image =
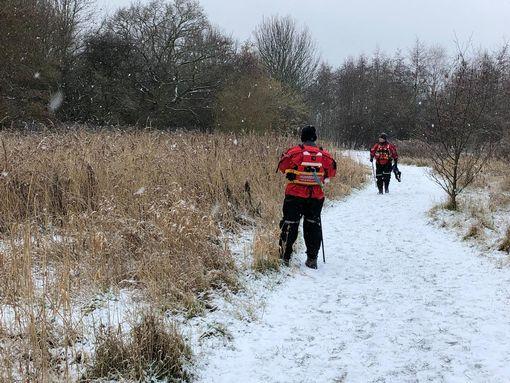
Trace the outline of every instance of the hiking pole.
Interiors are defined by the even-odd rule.
[[[374,183],[376,180],[376,172],[375,170],[373,160],[371,163],[372,169],[372,174]]]
[[[324,238],[322,226],[322,220],[320,215],[319,217],[319,221],[321,233],[321,243],[323,259],[323,263],[325,264],[326,262],[325,253],[324,242]]]
[[[320,214],[318,218],[319,220],[319,222],[321,234],[321,243],[323,258],[323,262],[326,263],[325,253],[324,242],[324,238],[322,226],[322,220]],[[324,187],[316,173],[316,171],[314,168],[313,171],[314,178],[317,183],[324,192]]]

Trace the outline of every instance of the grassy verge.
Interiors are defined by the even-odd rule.
[[[508,218],[510,211],[510,172],[505,161],[495,159],[488,163],[485,171],[479,175],[475,181],[460,197],[459,211],[451,211],[447,212],[440,206],[435,207],[431,212],[431,216],[443,226],[454,229],[465,241],[473,241],[487,250],[497,250],[508,253],[509,234],[510,222]]]

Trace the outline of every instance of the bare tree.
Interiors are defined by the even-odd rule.
[[[494,117],[495,112],[493,102],[497,94],[497,89],[499,81],[498,72],[491,57],[487,55],[469,59],[461,52],[449,67],[436,68],[436,76],[431,76],[434,81],[430,85],[431,109],[431,120],[424,132],[433,166],[432,177],[448,195],[449,199],[447,207],[454,210],[458,207],[458,195],[473,182],[478,173],[482,171],[492,152],[496,129]]]
[[[2,51],[0,58],[0,125],[6,125],[12,122],[23,122],[30,123],[35,120],[55,119],[49,112],[48,105],[52,94],[65,83],[66,75],[70,70],[79,45],[79,37],[90,19],[91,0],[4,0],[0,9],[0,44]]]
[[[67,111],[69,118],[90,119],[100,124],[123,123],[132,125],[147,124],[159,127],[195,127],[206,129],[212,125],[215,93],[222,87],[234,57],[235,51],[232,41],[212,27],[198,2],[193,0],[175,0],[171,1],[155,0],[144,4],[140,3],[121,9],[114,15],[106,20],[99,31],[87,37],[85,49],[80,56],[82,60],[81,75],[74,76],[76,90]]]
[[[144,96],[145,102],[152,105],[151,109],[169,115],[180,113],[191,114],[197,121],[201,119],[196,111],[198,101],[203,101],[204,107],[211,108],[208,102],[211,93],[219,87],[221,80],[213,71],[227,61],[233,52],[230,39],[222,35],[211,26],[198,2],[191,0],[176,0],[170,3],[156,0],[146,5],[135,5],[119,11],[106,25],[106,32],[132,44],[134,54],[131,72],[137,87]],[[150,110],[146,118],[157,119]]]
[[[313,121],[315,125],[321,128],[324,127],[325,129],[321,130],[321,135],[326,137],[331,140],[334,140],[338,138],[334,129],[327,129],[329,127],[333,126],[336,113],[334,109],[335,101],[335,96],[334,87],[335,77],[332,68],[326,64],[322,64],[318,70],[313,83],[307,90],[306,94],[306,98],[312,112],[311,121]]]
[[[64,62],[74,56],[82,47],[83,37],[93,25],[93,6],[96,0],[47,0],[49,4],[52,8],[55,14],[55,21],[54,26],[57,36],[57,48],[62,61]]]
[[[281,18],[274,16],[263,20],[255,32],[256,45],[263,63],[270,75],[281,82],[295,89],[303,89],[312,82],[318,66],[319,60],[316,45],[308,29],[299,29],[295,21],[289,16]]]

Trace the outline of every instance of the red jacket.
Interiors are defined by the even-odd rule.
[[[398,155],[396,147],[392,144],[388,142],[383,143],[376,143],[370,151],[371,158],[375,158],[377,163],[381,165],[384,165],[393,160],[398,160]]]
[[[292,178],[290,179],[284,194],[304,198],[324,199],[324,193],[322,189],[324,181],[336,175],[336,162],[328,151],[316,146],[308,145],[298,145],[290,149],[282,155],[278,166],[278,170],[287,174],[287,178]]]

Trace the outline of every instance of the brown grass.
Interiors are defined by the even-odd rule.
[[[483,231],[483,229],[480,223],[478,221],[476,224],[472,224],[469,228],[467,232],[464,236],[463,239],[466,240],[480,237],[482,235]]]
[[[191,381],[191,376],[186,367],[192,362],[192,352],[180,333],[172,326],[169,331],[160,318],[152,314],[143,317],[139,324],[134,326],[128,339],[117,329],[107,328],[98,336],[94,362],[81,381],[88,381],[105,378],[112,379],[130,379],[141,382],[158,380],[186,382]]]
[[[219,225],[234,230],[251,218],[268,219],[274,216],[277,205],[273,194],[281,183],[273,173],[274,161],[284,142],[275,142],[272,147],[260,144],[255,137],[239,139],[236,145],[233,137],[149,132],[118,133],[112,132],[89,133],[80,131],[75,133],[25,136],[7,135],[3,138],[7,149],[6,160],[7,175],[0,183],[0,193],[3,197],[0,203],[0,231],[10,240],[9,253],[14,255],[4,262],[4,276],[11,270],[20,269],[23,251],[29,246],[26,261],[32,266],[23,268],[30,274],[32,267],[43,268],[50,264],[56,273],[54,280],[62,280],[60,274],[67,272],[80,277],[70,279],[72,291],[83,290],[85,284],[103,289],[128,284],[146,287],[152,297],[168,301],[181,300],[183,294],[193,294],[223,283],[235,284],[235,266],[222,240]],[[17,287],[22,281],[8,277],[3,280],[5,291],[20,291]]]
[[[498,249],[500,250],[498,251],[504,251],[508,253],[510,253],[510,226],[509,226],[506,231],[505,236],[501,241],[501,243]]]
[[[252,268],[258,272],[265,272],[269,270],[278,271],[280,267],[279,248],[278,242],[279,236],[279,230],[275,230],[271,231],[267,230],[260,230],[255,233],[253,243],[253,247],[252,251],[253,255],[253,263]]]
[[[199,298],[218,286],[238,288],[238,270],[223,236],[225,230],[236,232],[247,225],[258,228],[254,247],[255,259],[265,259],[260,271],[271,267],[285,181],[275,170],[279,154],[295,142],[290,139],[271,136],[242,136],[142,131],[97,131],[74,130],[65,132],[23,134],[2,132],[0,151],[0,312],[1,381],[45,381],[72,380],[71,372],[88,360],[78,352],[74,344],[82,342],[83,332],[73,314],[80,311],[80,302],[99,292],[120,289],[132,289],[145,295],[145,300],[160,310],[184,308],[191,313],[198,313],[204,307]],[[329,198],[344,195],[364,182],[367,170],[350,159],[339,158],[339,176],[328,192]],[[114,350],[115,344],[104,347]]]
[[[400,156],[399,162],[408,165],[423,167],[428,167],[432,166],[432,162],[429,158],[429,154],[426,145],[422,141],[418,140],[407,140],[403,141],[396,141],[394,142],[397,147]]]
[[[507,160],[496,159],[490,162],[488,168],[488,172],[493,178],[489,181],[493,181],[498,184],[499,190],[505,193],[510,193],[510,168]]]

